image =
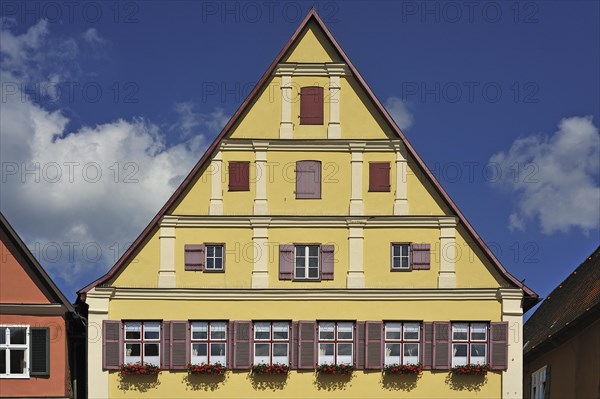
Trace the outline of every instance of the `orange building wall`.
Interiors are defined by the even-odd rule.
[[[4,242],[0,241],[0,303],[23,304],[50,304],[49,300],[23,268],[15,257],[16,252],[11,251],[5,246]]]

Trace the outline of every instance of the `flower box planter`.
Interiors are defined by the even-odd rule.
[[[468,375],[481,376],[486,375],[490,369],[489,365],[485,364],[484,365],[478,364],[468,364],[470,365],[457,366],[452,368],[452,373],[456,375]]]
[[[384,366],[384,373],[391,375],[420,375],[423,369],[422,364],[408,364],[404,365],[398,364],[392,364]]]
[[[188,364],[187,370],[189,374],[194,375],[206,375],[219,376],[224,375],[227,370],[225,366],[220,363],[210,364],[203,363],[199,364]]]
[[[152,376],[160,374],[160,367],[151,364],[141,363],[132,363],[122,364],[119,369],[120,375],[141,375],[139,376],[145,375]]]
[[[354,369],[353,365],[345,364],[337,365],[319,365],[317,368],[317,373],[321,374],[340,375],[351,375]]]
[[[276,363],[272,365],[264,364],[252,365],[252,373],[256,375],[287,375],[289,372],[289,366],[284,364]]]

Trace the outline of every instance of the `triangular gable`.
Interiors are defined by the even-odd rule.
[[[417,166],[450,208],[457,216],[474,240],[482,249],[485,255],[499,272],[504,277],[514,286],[523,289],[525,293],[525,299],[524,308],[527,310],[540,300],[538,295],[509,273],[502,265],[475,231],[417,153],[385,108],[369,87],[318,15],[316,10],[312,8],[283,48],[276,57],[251,92],[237,110],[192,170],[167,202],[131,246],[106,274],[79,291],[80,296],[84,296],[90,289],[106,282],[116,274],[128,261],[158,225],[162,217],[168,213],[179,200],[193,182],[198,173],[207,165],[220,142],[228,135],[239,119],[246,112],[272,75],[277,65],[283,61],[287,55],[293,56],[295,50],[302,51],[296,45],[302,35],[311,32],[317,38],[321,33],[327,38],[332,48],[323,47],[330,57],[332,49],[348,67],[360,85],[392,130],[394,135],[402,140],[406,147],[409,155],[415,162]],[[318,27],[320,32],[315,31],[314,27]]]
[[[16,232],[8,222],[2,213],[0,213],[0,239],[2,242],[2,266],[5,277],[2,278],[4,284],[9,276],[18,281],[9,281],[13,284],[19,284],[19,290],[25,294],[21,300],[17,301],[10,301],[14,304],[21,304],[57,303],[64,305],[68,311],[74,312],[73,306],[55,284],[24,243]],[[21,270],[12,268],[19,266]]]

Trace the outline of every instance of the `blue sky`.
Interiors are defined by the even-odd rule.
[[[47,3],[6,1],[1,4],[2,107],[0,114],[2,169],[1,209],[68,296],[103,273],[160,208],[286,42],[313,4],[350,58],[465,215],[511,273],[544,297],[600,244],[600,141],[598,133],[600,102],[600,52],[599,3],[594,1],[510,2],[271,2],[87,2]]]

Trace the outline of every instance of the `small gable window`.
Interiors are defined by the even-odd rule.
[[[205,271],[222,271],[224,268],[224,246],[216,244],[206,244],[206,262]]]
[[[185,254],[184,258],[185,264],[185,270],[190,271],[219,272],[224,272],[225,268],[225,243],[204,243],[202,244],[186,244],[184,247]]]
[[[314,86],[309,86],[300,88],[300,125],[323,125],[324,98],[323,89],[322,87]]]
[[[394,270],[410,270],[410,244],[398,243],[392,243],[392,261],[391,268]]]

